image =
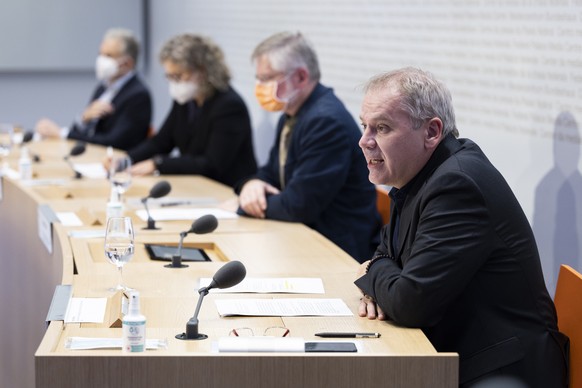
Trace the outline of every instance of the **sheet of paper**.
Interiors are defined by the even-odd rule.
[[[172,208],[164,207],[166,208],[150,209],[150,214],[153,219],[157,221],[186,220],[192,220],[197,219],[204,215],[212,214],[219,219],[234,219],[239,216],[235,213],[216,208]],[[136,215],[144,221],[148,218],[145,209],[136,210]]]
[[[219,299],[215,300],[218,312],[222,316],[232,316],[236,315],[245,316],[353,316],[352,312],[341,299],[282,298],[278,299]]]
[[[74,163],[73,165],[75,170],[81,173],[85,177],[93,179],[104,179],[107,177],[107,173],[105,169],[101,163]]]
[[[324,294],[323,281],[319,278],[246,278],[240,283],[234,287],[223,289],[213,289],[209,292],[216,293],[296,293],[319,294]],[[207,287],[210,283],[212,278],[200,278],[200,287]]]
[[[65,226],[82,226],[83,224],[82,222],[77,215],[73,212],[56,212],[57,216],[62,224]]]
[[[77,230],[69,231],[68,234],[70,237],[77,238],[104,238],[105,236],[105,230],[101,229],[91,229],[87,230]]]
[[[1,175],[6,176],[14,180],[19,180],[20,178],[20,176],[19,172],[13,169],[6,165],[4,165],[2,169],[2,171]]]
[[[30,180],[26,180],[22,182],[23,185],[31,187],[38,186],[63,186],[69,183],[70,181],[71,180],[59,179],[32,179]]]
[[[122,338],[101,338],[79,337],[67,337],[65,344],[65,348],[73,350],[102,349],[109,349],[122,348]],[[146,349],[163,349],[167,348],[167,339],[146,339]]]
[[[148,207],[151,209],[168,207],[199,206],[212,206],[220,203],[215,198],[209,197],[180,197],[166,196],[168,197],[156,198],[152,198],[148,199]],[[127,205],[134,208],[143,209],[143,204],[140,198],[127,198]]]
[[[107,303],[107,298],[71,298],[65,316],[65,323],[81,322],[102,323],[104,319]]]

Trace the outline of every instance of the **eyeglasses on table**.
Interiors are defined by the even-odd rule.
[[[262,336],[269,337],[287,337],[291,331],[288,328],[280,326],[272,326],[266,328],[263,332]],[[249,337],[256,336],[252,328],[246,327],[237,328],[233,329],[229,332],[229,336],[244,337]]]

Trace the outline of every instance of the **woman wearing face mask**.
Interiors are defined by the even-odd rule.
[[[256,163],[253,150],[251,126],[247,108],[240,96],[229,85],[230,75],[221,49],[208,38],[189,34],[183,34],[170,39],[161,50],[160,59],[169,83],[169,92],[174,101],[171,110],[157,134],[128,152],[133,164],[132,173],[136,175],[147,175],[156,172],[163,174],[199,174],[231,186],[240,180],[256,172]],[[179,149],[179,156],[169,156],[174,147]]]

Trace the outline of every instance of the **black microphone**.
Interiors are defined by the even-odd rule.
[[[20,147],[22,148],[33,139],[34,135],[34,131],[28,131],[24,133]],[[39,163],[41,159],[39,155],[35,153],[31,153],[30,155],[32,158],[33,162]]]
[[[22,140],[22,144],[25,144],[29,142],[33,139],[34,135],[34,132],[30,131],[28,131],[24,133]]]
[[[182,250],[183,240],[189,233],[200,234],[205,234],[213,232],[218,226],[218,221],[216,217],[210,214],[200,217],[192,223],[191,227],[188,231],[184,231],[180,233],[180,239],[178,247],[176,254],[172,256],[172,263],[164,266],[170,268],[184,268],[189,266],[182,263],[182,258],[181,254]]]
[[[198,328],[198,316],[203,298],[210,292],[208,291],[214,288],[228,288],[236,285],[244,279],[246,275],[246,267],[239,261],[232,261],[227,263],[216,272],[209,286],[199,289],[199,298],[194,315],[187,323],[186,332],[176,335],[175,338],[185,340],[199,340],[208,338],[207,335],[199,333]]]
[[[70,162],[70,157],[76,156],[80,155],[84,153],[86,149],[86,143],[84,142],[77,142],[71,149],[69,152],[70,153],[63,158],[74,172],[75,174],[74,179],[78,179],[82,178],[82,174],[74,168],[74,167],[71,161]]]
[[[144,197],[141,201],[144,205],[146,212],[148,216],[147,223],[147,227],[143,228],[145,230],[155,230],[160,229],[155,226],[155,220],[151,217],[147,203],[148,198],[160,198],[166,196],[171,190],[171,186],[169,182],[165,181],[160,181],[153,186],[150,190],[148,196]]]

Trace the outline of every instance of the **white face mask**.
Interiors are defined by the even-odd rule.
[[[95,68],[96,74],[97,79],[101,81],[110,81],[119,71],[119,66],[118,62],[114,59],[107,56],[99,55],[96,60],[96,64]]]
[[[198,84],[192,81],[169,81],[169,93],[172,98],[181,105],[182,105],[196,97],[198,90]]]

